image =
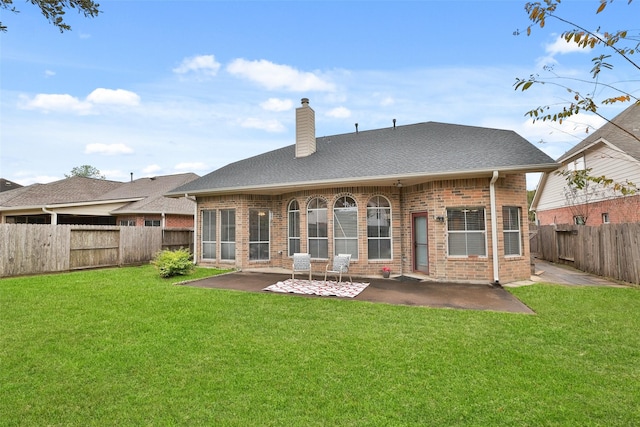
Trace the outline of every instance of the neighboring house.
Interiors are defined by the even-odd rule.
[[[195,201],[185,198],[168,198],[163,196],[167,191],[198,178],[195,173],[179,174],[137,179],[129,182],[120,182],[75,176],[47,184],[36,184],[0,193],[0,223],[79,224],[102,225],[160,226],[164,228],[193,228]]]
[[[591,169],[588,174],[595,177],[605,176],[617,183],[626,184],[628,180],[640,188],[640,141],[627,133],[628,131],[640,139],[640,104],[634,104],[615,117],[559,158],[557,162],[562,164],[557,170],[545,173],[541,177],[537,190],[531,205],[531,210],[535,212],[537,223],[541,225],[558,224],[575,224],[598,225],[604,223],[640,222],[640,194],[623,196],[620,192],[614,191],[611,185],[606,187],[590,182],[584,189],[572,191],[561,172]]]
[[[381,129],[315,138],[315,114],[304,97],[301,107],[296,109],[296,144],[230,164],[168,193],[171,197],[192,196],[197,200],[195,258],[199,264],[241,268],[260,267],[291,267],[292,255],[297,252],[311,253],[315,273],[323,273],[328,260],[338,253],[351,253],[351,274],[356,275],[380,274],[383,266],[390,267],[393,275],[422,274],[434,279],[464,282],[508,282],[530,277],[526,186],[525,173],[554,170],[558,164],[513,131],[429,122]]]
[[[0,178],[0,192],[8,191],[11,190],[22,187],[23,186],[19,184],[3,178]]]

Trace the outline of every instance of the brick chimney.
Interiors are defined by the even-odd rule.
[[[296,109],[296,143],[295,154],[296,158],[308,156],[316,152],[315,119],[315,112],[309,105],[309,98],[302,98],[301,102],[302,106]]]

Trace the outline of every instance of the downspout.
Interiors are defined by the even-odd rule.
[[[197,264],[198,254],[198,245],[197,241],[198,233],[198,212],[197,199],[193,198],[195,199],[190,199],[195,202],[194,213],[194,220],[193,243],[193,264]],[[186,192],[184,198],[189,199],[189,194]]]
[[[51,215],[51,225],[57,225],[57,213],[53,211],[49,211],[46,207],[42,207],[42,210],[43,212]]]
[[[165,236],[166,220],[165,214],[164,210],[161,214],[161,220],[162,238],[162,242],[164,245],[165,240]]]
[[[495,188],[495,182],[497,181],[499,174],[497,170],[494,170],[492,178],[490,182],[490,194],[492,237],[492,252],[494,279],[492,285],[500,287],[499,278],[499,268],[498,245],[497,216]]]

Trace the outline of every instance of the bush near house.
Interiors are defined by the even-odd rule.
[[[194,269],[194,265],[192,261],[192,254],[186,249],[182,248],[174,251],[164,250],[158,253],[152,262],[160,272],[160,276],[164,278],[189,274]]]

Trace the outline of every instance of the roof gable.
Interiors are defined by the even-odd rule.
[[[640,161],[640,142],[636,138],[640,138],[640,101],[630,106],[590,135],[578,144],[561,156],[558,161],[564,161],[572,157],[589,148],[598,142],[603,140],[612,145],[639,161]],[[635,137],[631,136],[628,132],[632,133]]]

